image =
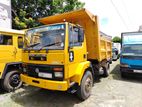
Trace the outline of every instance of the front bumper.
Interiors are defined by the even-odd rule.
[[[48,80],[37,78],[30,77],[24,74],[21,74],[20,76],[22,81],[32,86],[34,86],[46,89],[53,90],[66,91],[67,90],[69,86],[67,81],[56,81]]]
[[[129,74],[131,76],[137,76],[142,77],[142,72],[138,72],[140,73],[136,72],[133,71],[138,69],[134,69],[127,67],[120,67],[120,72]],[[141,71],[142,71],[142,70],[141,69]]]

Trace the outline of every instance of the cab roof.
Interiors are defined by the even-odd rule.
[[[42,18],[39,19],[39,23],[40,22],[44,24],[51,24],[55,23],[68,22],[76,24],[80,24],[83,25],[81,24],[86,22],[84,21],[91,20],[95,22],[95,16],[85,9],[80,9],[82,10],[78,10],[64,13],[60,14],[57,14],[55,15]],[[85,19],[87,20],[84,20]]]
[[[0,33],[6,33],[19,34],[24,35],[25,31],[23,30],[18,30],[6,28],[0,28]]]

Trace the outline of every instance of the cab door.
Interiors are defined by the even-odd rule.
[[[14,38],[14,44],[15,42],[14,47],[15,45],[14,49],[16,57],[16,61],[21,61],[22,59],[22,51],[24,42],[23,41],[23,36],[21,35],[16,35]]]
[[[13,35],[1,34],[0,35],[0,62],[2,63],[9,62],[13,62],[11,61],[15,60],[15,56],[13,42],[14,42],[13,39]]]
[[[72,25],[69,25],[69,48],[68,53],[69,57],[68,62],[69,60],[69,77],[73,76],[75,72],[74,72],[76,68],[77,70],[78,64],[80,64],[82,62],[86,61],[87,60],[87,56],[86,45],[84,38],[84,33],[82,32],[81,34],[79,33],[82,28],[77,27]]]

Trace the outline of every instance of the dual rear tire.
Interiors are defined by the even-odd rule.
[[[108,77],[110,72],[110,66],[108,61],[103,67],[102,65],[99,69],[99,73],[100,71],[101,76],[106,77]]]

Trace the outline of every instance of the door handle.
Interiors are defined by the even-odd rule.
[[[71,51],[69,53],[69,61],[72,62],[74,61],[74,53],[75,52]]]
[[[17,50],[15,46],[13,52],[13,56],[17,57],[16,56]]]
[[[83,54],[83,58],[86,59],[87,57],[87,55],[85,54]]]
[[[16,54],[17,52],[17,50],[15,46],[13,53]]]

